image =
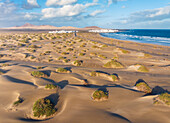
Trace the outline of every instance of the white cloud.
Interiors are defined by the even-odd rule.
[[[148,15],[149,17],[153,17],[165,15],[170,15],[170,6],[167,6],[167,7],[156,9],[155,8],[156,12],[153,14]]]
[[[38,8],[41,6],[37,3],[37,0],[26,0],[28,1],[21,6],[25,9],[29,9]]]
[[[128,1],[126,0],[108,0],[108,6],[109,6],[114,3],[116,3],[122,1]]]
[[[27,0],[27,3],[31,5],[39,7],[38,2],[37,4],[37,0]]]
[[[2,16],[2,17],[6,15],[6,14],[10,14],[14,12],[17,8],[15,4],[13,2],[7,1],[9,2],[0,2],[0,14],[1,12],[0,16]]]
[[[58,17],[69,17],[76,16],[84,12],[85,12],[86,8],[90,7],[91,6],[98,5],[95,3],[88,3],[84,5],[83,4],[67,5],[63,6],[59,8],[48,8],[42,9],[42,11],[43,17],[41,19],[53,18]]]
[[[169,28],[168,26],[169,26],[168,22],[170,22],[170,6],[165,6],[165,7],[153,9],[140,11],[139,12],[135,12],[129,15],[128,17],[119,19],[112,22],[113,25],[118,26],[116,25],[120,25],[124,28],[128,28],[126,27],[131,28]],[[148,25],[150,26],[147,27],[147,25]],[[146,26],[144,26],[145,24]],[[167,27],[166,26],[167,24]]]
[[[96,16],[98,14],[105,12],[105,10],[97,10],[93,12],[89,15],[92,16]]]
[[[32,12],[30,13],[24,13],[24,19],[27,20],[36,20],[34,19],[38,20],[39,19],[41,15],[37,13]]]
[[[77,0],[47,0],[46,5],[49,6],[59,6],[72,4],[77,2]]]

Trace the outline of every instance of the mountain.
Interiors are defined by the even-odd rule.
[[[34,24],[27,23],[21,26],[19,26],[19,27],[36,27],[36,25],[33,25]],[[17,27],[18,27],[18,26]]]
[[[21,26],[18,26],[6,28],[3,29],[16,29],[14,30],[21,29],[19,30],[24,29],[28,29],[39,30],[43,29],[44,30],[53,29],[58,30],[56,29],[61,30],[62,29],[69,30],[67,29],[74,30],[78,30],[79,28],[68,26],[61,27],[57,27],[49,25],[39,25],[39,26],[28,23],[25,24]]]
[[[94,26],[87,26],[89,27],[85,27],[85,29],[102,29],[100,27]]]
[[[85,31],[99,29],[103,29],[101,28],[96,26],[92,26],[81,28],[74,27],[70,26],[57,27],[50,25],[41,25],[37,26],[39,25],[34,25],[29,23],[25,23],[24,25],[12,27],[5,28],[1,28],[1,29],[5,29],[10,30],[10,29],[15,30],[28,30],[26,29],[31,30],[80,30]]]

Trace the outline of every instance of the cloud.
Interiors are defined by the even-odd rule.
[[[55,18],[58,17],[70,17],[80,15],[80,14],[85,12],[86,8],[90,7],[91,6],[98,5],[95,3],[88,3],[84,5],[82,4],[66,5],[63,6],[59,8],[48,8],[42,9],[42,11],[43,17],[41,19]]]
[[[115,26],[115,28],[170,28],[168,27],[170,24],[170,6],[164,6],[166,7],[152,9],[140,11],[132,13],[127,17],[123,18],[120,18],[116,20],[114,20],[110,23],[109,21],[109,24]],[[169,21],[169,25],[168,23]],[[165,26],[166,25],[168,26]]]
[[[122,1],[128,1],[126,0],[108,0],[108,6],[109,6],[114,3],[116,3]]]
[[[5,2],[0,2],[0,14],[1,12],[0,17],[3,17],[7,15],[8,14],[12,14],[16,9],[17,11],[17,7],[13,2],[7,1]]]
[[[147,21],[154,21],[159,20],[170,19],[170,6],[166,6],[164,7],[150,10],[146,10],[133,13],[128,17],[127,18],[123,18],[122,20],[127,22],[128,23],[140,22]]]
[[[105,10],[97,10],[95,11],[91,13],[90,12],[90,16],[95,16],[101,13],[105,12]]]
[[[33,21],[38,20],[39,20],[39,19],[41,16],[41,14],[32,12],[28,13],[23,13],[24,15],[24,19],[27,20],[35,20]]]
[[[46,5],[49,6],[58,6],[69,5],[77,2],[77,0],[47,0]]]
[[[40,6],[37,2],[37,0],[27,0],[27,1],[23,3],[22,7],[25,9],[31,9],[36,8],[40,8]]]

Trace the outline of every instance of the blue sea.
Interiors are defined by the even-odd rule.
[[[137,42],[144,43],[155,44],[167,46],[170,46],[170,30],[166,29],[168,30],[158,29],[131,29],[129,30],[124,30],[114,33],[99,33],[102,35],[100,36],[107,37],[116,39],[125,40]]]

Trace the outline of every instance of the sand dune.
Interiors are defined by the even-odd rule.
[[[169,91],[170,87],[169,74],[170,69],[169,64],[169,47],[163,46],[150,45],[136,43],[105,38],[101,37],[97,34],[85,33],[78,33],[78,37],[73,37],[72,34],[55,34],[57,35],[42,33],[43,34],[36,33],[34,34],[17,34],[13,37],[10,37],[10,34],[1,34],[0,45],[1,45],[0,56],[0,92],[0,122],[5,123],[12,123],[19,122],[23,123],[27,122],[60,123],[112,123],[131,123],[169,123],[170,119],[169,117],[170,111],[169,106],[163,105],[153,105],[154,99],[159,94],[153,95],[144,93],[140,91],[133,85],[142,78],[152,88],[159,86],[165,90]],[[33,106],[36,101],[42,98],[49,99],[53,104],[56,112],[48,118],[44,117],[40,118],[33,116]],[[94,101],[92,98],[94,91],[99,90],[108,91],[108,99],[103,101]],[[104,67],[104,65],[113,59],[123,64],[124,68],[108,68]],[[139,64],[144,65],[150,71],[138,71]],[[45,89],[47,84],[52,84],[57,87],[53,89]],[[63,68],[72,72],[59,72],[55,70],[59,68]],[[120,78],[116,81],[113,81],[111,75],[116,75]],[[76,60],[82,60],[82,64],[72,65]],[[96,76],[91,76],[90,73],[96,71],[101,73]],[[42,72],[40,76],[32,74],[33,71]],[[23,99],[16,106],[15,104],[18,99]],[[26,44],[26,37],[30,38]],[[149,54],[153,57],[149,57],[144,54]],[[143,46],[143,51],[139,50]],[[25,39],[20,38],[25,36]],[[18,40],[15,39],[16,36]],[[17,43],[22,43],[22,45]]]

